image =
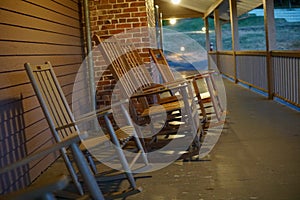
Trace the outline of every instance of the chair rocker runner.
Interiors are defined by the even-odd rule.
[[[112,112],[112,109],[106,108],[102,109],[86,114],[80,119],[76,121],[75,120],[73,115],[62,90],[56,77],[50,61],[42,65],[37,65],[33,66],[28,63],[25,63],[25,67],[32,84],[47,120],[52,133],[57,142],[65,141],[66,140],[74,135],[81,135],[77,125],[84,122],[92,120],[97,120],[97,117],[103,117],[108,129],[108,134],[103,135],[94,133],[95,130],[83,131],[88,134],[89,138],[85,139],[80,146],[80,150],[84,152],[90,164],[89,166],[84,166],[89,170],[96,171],[96,166],[94,160],[89,152],[90,149],[103,147],[105,145],[113,143],[113,148],[119,159],[128,180],[130,184],[130,188],[126,192],[139,190],[136,185],[133,175],[127,160],[121,147],[120,141],[128,141],[133,138],[140,153],[136,153],[139,157],[141,154],[146,166],[148,162],[140,141],[135,130],[131,124],[122,131],[115,131],[109,117]],[[61,149],[62,156],[71,175],[72,179],[80,194],[84,193],[78,177],[72,164],[66,149]],[[102,177],[95,174],[93,178],[97,178],[97,181],[101,181]],[[129,133],[124,130],[132,131]],[[138,160],[134,157],[134,161]],[[126,111],[124,108],[122,111]]]
[[[193,145],[200,149],[199,134],[201,131],[201,126],[199,126],[199,121],[197,109],[193,109],[194,105],[193,99],[191,100],[188,88],[189,85],[185,82],[183,83],[175,81],[162,84],[155,84],[145,64],[142,60],[137,50],[131,44],[125,43],[121,43],[114,36],[108,39],[101,41],[100,37],[94,34],[93,38],[100,50],[105,61],[117,82],[125,98],[129,98],[133,102],[131,105],[131,116],[138,125],[149,123],[148,119],[151,118],[152,131],[153,135],[156,135],[174,132],[176,133],[177,129],[170,126],[171,122],[179,121],[183,122],[185,127],[187,127],[194,136],[194,141]],[[157,133],[155,129],[155,117],[164,115],[166,113],[166,120],[163,124],[162,130]],[[164,95],[167,91],[170,95],[166,97]],[[173,95],[178,93],[181,95]],[[178,117],[178,111],[180,115]]]

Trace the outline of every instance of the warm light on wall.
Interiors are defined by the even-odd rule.
[[[173,25],[177,23],[177,20],[174,18],[173,18],[169,20],[171,25]]]
[[[172,0],[170,1],[174,4],[178,4],[182,1],[180,0]]]

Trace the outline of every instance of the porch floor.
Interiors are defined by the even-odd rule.
[[[190,199],[207,200],[221,199],[228,200],[252,200],[256,199],[289,200],[295,200],[300,199],[300,113],[290,109],[273,101],[266,100],[266,98],[246,89],[227,80],[224,80],[227,94],[227,108],[228,112],[225,126],[217,144],[208,156],[198,161],[178,161],[160,170],[144,174],[137,174],[137,184],[143,188],[142,192],[125,197],[124,199],[131,200],[138,200],[142,199],[153,200],[175,200],[179,199],[186,200]],[[56,171],[62,171],[52,166],[49,170]],[[118,187],[126,187],[126,183],[122,183]]]

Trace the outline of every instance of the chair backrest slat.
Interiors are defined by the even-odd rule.
[[[26,64],[26,69],[32,82],[40,103],[52,130],[53,134],[57,134],[55,136],[56,140],[61,141],[73,136],[73,134],[77,134],[77,128],[74,124],[74,120],[70,109],[66,99],[55,75],[52,67],[50,63],[47,63],[43,65],[31,66],[28,64]],[[58,128],[63,127],[65,128]]]
[[[152,86],[153,80],[150,74],[140,56],[137,49],[131,44],[125,43],[121,43],[116,38],[112,36],[111,38],[101,41],[99,37],[95,36],[94,35],[94,39],[99,46],[101,51],[104,58],[115,78],[120,84],[127,97],[129,97],[136,92],[142,91],[144,87]]]
[[[174,75],[161,49],[150,49],[149,51],[151,56],[156,64],[157,67],[165,83],[166,82],[171,82],[176,80]]]
[[[131,68],[136,76],[140,83],[144,87],[150,86],[153,82],[152,78],[144,63],[141,58],[137,49],[131,44],[127,43],[123,43],[122,45],[121,43],[121,47],[124,52],[124,55],[129,63],[130,63]]]

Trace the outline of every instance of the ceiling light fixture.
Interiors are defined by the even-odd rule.
[[[174,18],[173,18],[169,20],[171,25],[173,25],[177,23],[177,20]]]
[[[172,0],[170,1],[174,4],[178,4],[182,1],[180,0]]]

